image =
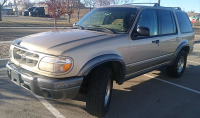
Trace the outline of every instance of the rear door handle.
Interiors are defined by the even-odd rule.
[[[160,41],[158,40],[154,40],[156,41],[152,41],[152,43],[159,44]]]

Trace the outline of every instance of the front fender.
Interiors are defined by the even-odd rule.
[[[88,61],[81,69],[78,74],[78,76],[86,76],[92,69],[101,64],[106,62],[115,61],[119,62],[122,66],[124,74],[126,71],[126,69],[125,64],[122,57],[118,55],[114,54],[106,54],[104,55],[98,56]]]

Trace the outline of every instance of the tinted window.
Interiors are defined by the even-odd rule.
[[[146,27],[150,29],[150,36],[158,35],[158,28],[157,19],[157,15],[156,11],[150,10],[144,10],[141,14],[139,18],[138,22],[135,28],[135,31],[137,31],[137,28],[140,27]]]
[[[176,14],[178,21],[181,33],[192,32],[193,32],[193,30],[190,22],[188,17],[186,13],[176,12]]]
[[[177,33],[177,27],[174,15],[171,11],[171,15],[173,23],[173,32],[176,33]]]
[[[172,17],[173,18],[170,11],[159,11],[160,16],[161,20],[161,30],[162,34],[170,34],[175,33],[174,29],[174,25],[173,21]]]
[[[114,8],[98,8],[91,11],[80,20],[77,24],[77,25],[81,25],[82,27],[86,27],[86,28],[91,26],[94,25],[102,26],[115,31],[120,32],[127,32],[132,25],[133,20],[134,22],[134,17],[137,11],[137,9],[133,8],[118,8],[112,7]]]

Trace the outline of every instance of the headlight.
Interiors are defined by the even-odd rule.
[[[50,72],[59,73],[63,73],[69,70],[72,66],[72,60],[68,58],[62,57],[45,57],[43,58],[42,58],[39,64],[39,69],[42,70]]]

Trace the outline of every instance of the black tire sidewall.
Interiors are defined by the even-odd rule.
[[[86,108],[88,112],[92,115],[99,117],[102,117],[108,112],[110,104],[112,94],[113,82],[113,74],[112,69],[111,69],[107,67],[101,67],[97,69],[96,69],[93,74],[90,81],[87,95]],[[105,100],[106,91],[109,79],[109,78],[111,79],[110,94],[106,107],[105,104],[104,106]]]
[[[174,62],[175,65],[173,69],[173,71],[176,73],[174,73],[176,77],[178,77],[182,76],[182,75],[184,72],[186,67],[187,57],[187,53],[186,52],[182,50],[177,57],[175,63]],[[180,59],[182,55],[184,58],[184,64],[183,68],[181,72],[178,72],[177,68],[178,64],[178,62]]]

